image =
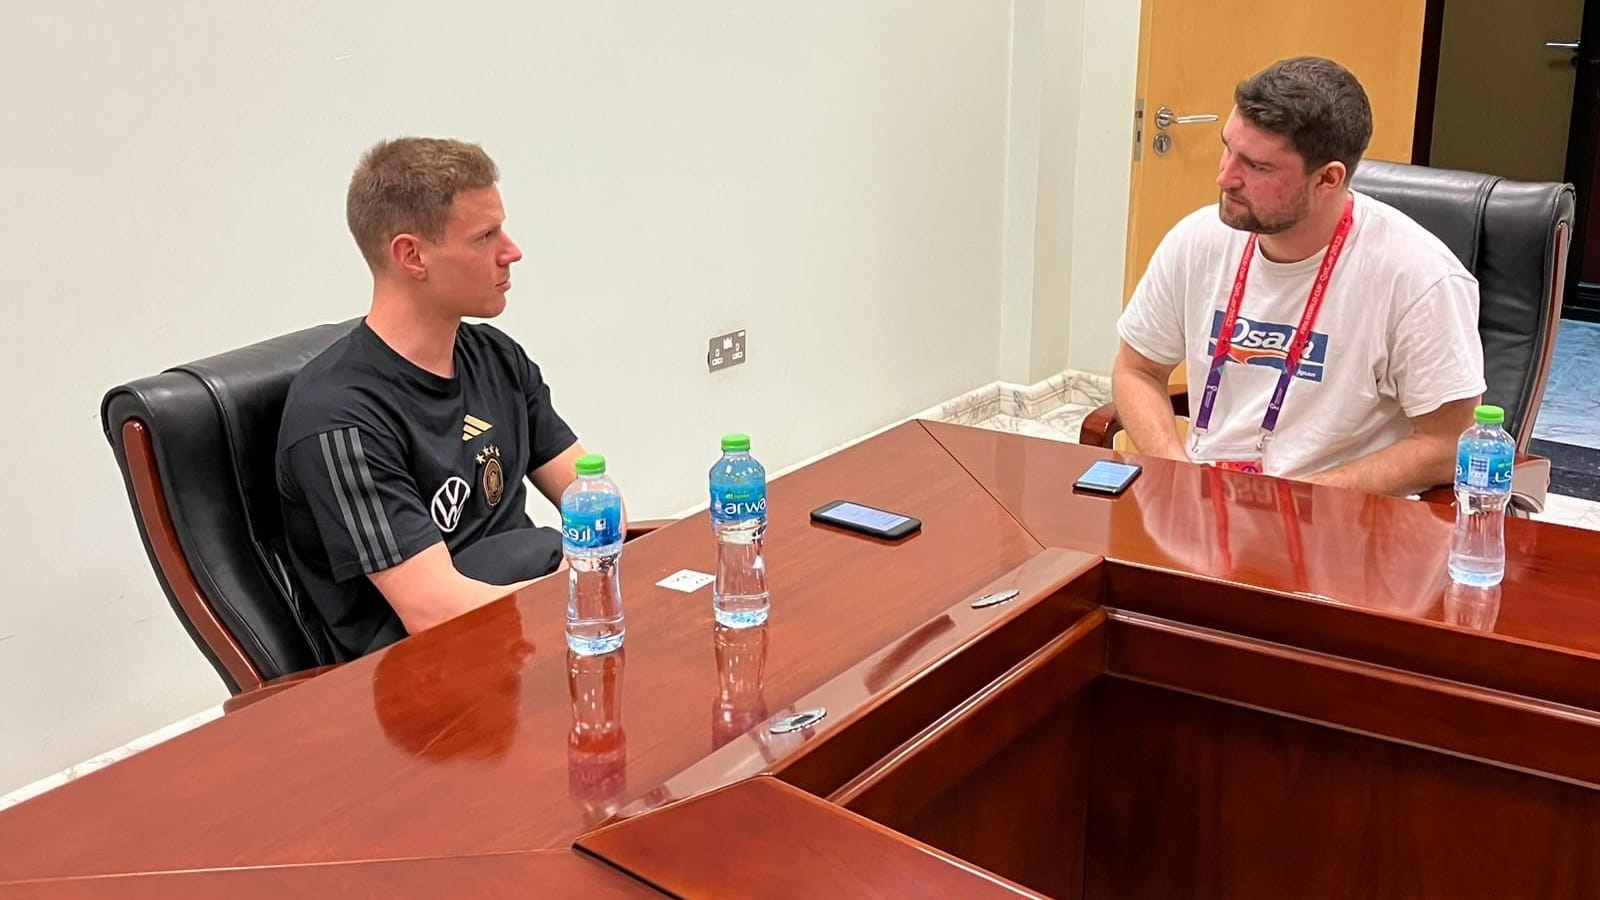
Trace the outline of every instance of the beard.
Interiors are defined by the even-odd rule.
[[[1223,223],[1235,229],[1262,235],[1278,234],[1295,226],[1305,219],[1309,210],[1311,192],[1309,183],[1295,196],[1286,208],[1270,215],[1261,213],[1240,198],[1231,197],[1224,192],[1219,193],[1219,217]],[[1235,208],[1230,212],[1230,201]]]

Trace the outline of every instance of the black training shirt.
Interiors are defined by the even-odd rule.
[[[525,475],[567,450],[577,439],[553,408],[539,369],[513,340],[487,324],[462,324],[456,337],[453,378],[444,378],[415,366],[383,342],[364,322],[304,366],[289,391],[277,440],[277,480],[290,553],[297,574],[329,628],[336,655],[351,660],[406,635],[397,615],[366,576],[393,566],[443,539],[465,573],[503,584],[552,571],[559,559],[559,533],[535,528],[525,512]],[[477,555],[494,560],[492,570],[469,571],[457,557],[491,536],[494,540]]]

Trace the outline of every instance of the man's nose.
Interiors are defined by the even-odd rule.
[[[1219,169],[1216,181],[1218,187],[1225,190],[1237,188],[1242,185],[1238,165],[1224,156],[1219,163]]]

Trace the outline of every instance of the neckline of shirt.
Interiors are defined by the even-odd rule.
[[[424,369],[405,357],[384,341],[368,324],[364,317],[356,328],[356,333],[392,362],[399,374],[425,390],[443,396],[454,396],[460,389],[459,375],[462,369],[461,332],[458,328],[453,354],[453,360],[456,377],[445,377]]]
[[[1276,262],[1266,257],[1258,240],[1252,265],[1252,273],[1259,270],[1261,274],[1273,279],[1293,279],[1316,273],[1327,253],[1326,245],[1318,252],[1305,259],[1294,262]],[[1358,192],[1350,191],[1354,199],[1351,230],[1347,240],[1352,245],[1360,233],[1368,211],[1367,199]],[[1348,263],[1348,257],[1340,260],[1339,269]],[[1346,251],[1347,256],[1350,248],[1347,244]]]

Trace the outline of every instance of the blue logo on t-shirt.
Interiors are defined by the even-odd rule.
[[[1271,367],[1281,372],[1284,368],[1289,346],[1295,331],[1294,326],[1255,321],[1240,316],[1236,321],[1229,353],[1229,360],[1236,363]],[[1313,331],[1296,373],[1297,378],[1320,383],[1324,376],[1328,339],[1325,333]],[[1214,354],[1224,315],[1223,311],[1214,311],[1207,351],[1208,357]]]

